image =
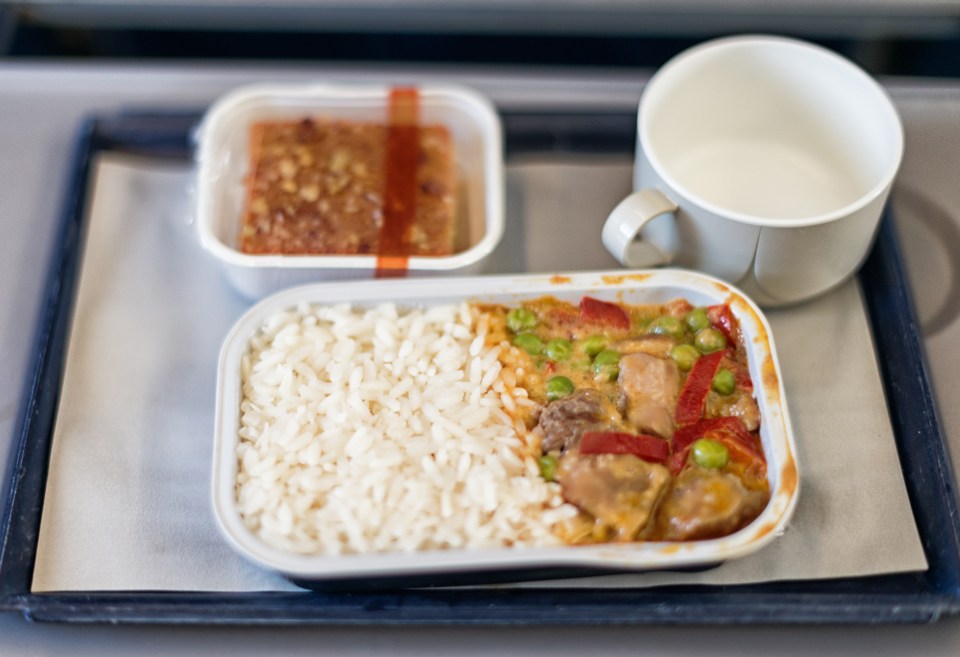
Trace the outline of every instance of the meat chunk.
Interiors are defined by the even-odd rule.
[[[675,339],[667,335],[657,334],[652,333],[622,340],[614,344],[613,348],[622,354],[644,353],[661,358],[667,358],[671,350],[677,343]]]
[[[601,454],[597,455],[582,455],[570,454],[561,459],[557,477],[566,500],[613,528],[619,540],[634,540],[651,522],[660,499],[667,487],[670,477],[669,471],[662,465],[647,462],[632,455]]]
[[[632,353],[621,358],[619,368],[620,403],[625,412],[627,422],[641,433],[653,433],[664,438],[672,437],[674,430],[674,414],[680,389],[680,372],[674,360],[661,358],[644,353]]]
[[[664,314],[683,321],[685,318],[694,308],[686,299],[677,298],[667,303],[663,308]]]
[[[756,431],[760,424],[760,411],[756,400],[749,391],[739,390],[733,396],[719,396],[709,395],[707,401],[707,412],[710,417],[728,416],[737,417],[741,419],[747,431]]]
[[[620,425],[620,416],[614,404],[598,390],[588,388],[579,390],[567,396],[549,403],[541,413],[538,424],[543,434],[542,448],[544,452],[575,449],[579,443],[582,435],[585,431],[615,429]]]
[[[743,527],[758,516],[768,501],[768,492],[748,489],[741,483],[740,479],[731,473],[693,466],[687,468],[675,479],[672,487],[665,496],[659,508],[659,519],[665,540],[695,540],[712,538],[727,535]]]

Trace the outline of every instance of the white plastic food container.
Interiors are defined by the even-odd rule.
[[[240,88],[220,98],[209,108],[198,130],[196,197],[196,224],[200,242],[221,264],[230,282],[243,294],[254,299],[286,287],[310,282],[373,277],[376,269],[376,255],[258,255],[242,253],[237,248],[244,201],[244,180],[249,164],[248,140],[250,123],[265,120],[294,120],[308,116],[357,121],[387,122],[389,86],[339,86],[317,85],[257,85]],[[479,273],[482,261],[493,251],[502,237],[504,221],[504,184],[501,125],[494,107],[484,96],[468,88],[446,87],[419,87],[420,121],[425,124],[441,124],[448,128],[452,136],[457,180],[457,252],[449,256],[409,257],[408,274],[413,275]]]
[[[782,533],[794,509],[799,489],[799,473],[792,431],[771,329],[758,307],[733,287],[712,277],[686,271],[650,270],[625,274],[621,271],[551,275],[531,275],[454,279],[435,279],[319,284],[287,290],[255,305],[237,322],[223,343],[219,363],[212,485],[214,512],[224,536],[244,557],[265,568],[275,570],[300,583],[327,582],[346,579],[403,577],[413,579],[487,571],[513,571],[520,580],[529,572],[573,568],[644,571],[712,565],[755,552]],[[240,361],[252,338],[267,317],[301,303],[330,304],[349,302],[361,307],[389,301],[405,306],[423,306],[464,301],[483,301],[508,304],[549,294],[576,303],[583,295],[629,303],[661,303],[681,296],[697,306],[728,303],[739,321],[747,349],[750,372],[762,418],[760,433],[767,460],[771,499],[759,517],[744,529],[723,538],[688,542],[642,542],[589,545],[466,550],[456,549],[406,553],[378,553],[337,556],[307,556],[280,551],[264,543],[243,525],[235,497],[241,386]]]

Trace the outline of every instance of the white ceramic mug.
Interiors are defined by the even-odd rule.
[[[645,87],[639,105],[634,191],[610,213],[601,235],[606,248],[626,267],[647,267],[668,264],[708,272],[735,284],[764,305],[779,305],[811,298],[842,283],[859,268],[869,251],[903,153],[903,131],[898,114],[885,92],[871,77],[844,58],[813,44],[779,37],[747,36],[713,40],[681,53],[658,71]]]

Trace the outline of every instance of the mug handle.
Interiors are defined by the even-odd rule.
[[[602,229],[602,241],[607,250],[624,266],[634,268],[652,267],[671,263],[672,256],[650,243],[640,239],[640,232],[649,221],[662,214],[676,211],[679,206],[657,189],[641,189],[624,198],[611,212]]]

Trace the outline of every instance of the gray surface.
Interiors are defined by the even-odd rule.
[[[957,34],[960,4],[953,0],[725,0],[487,0],[304,0],[21,0],[20,4],[32,20],[54,25],[171,27],[297,30],[426,31],[435,30],[458,33],[499,33],[519,31],[544,34],[707,35],[733,31],[789,31],[810,36],[865,37],[928,37]]]
[[[585,653],[616,655],[770,655],[955,655],[960,653],[960,620],[950,619],[930,627],[810,628],[529,628],[339,629],[125,628],[33,625],[10,613],[0,615],[0,655],[204,654],[209,655],[309,654],[372,655],[474,654],[581,655]],[[270,70],[103,69],[8,65],[0,70],[0,184],[2,203],[0,251],[0,372],[0,451],[8,452],[27,364],[33,326],[42,301],[42,283],[66,173],[64,169],[79,116],[92,109],[114,108],[119,105],[168,106],[197,105],[243,80],[303,76],[307,70]],[[938,86],[922,91],[900,84],[892,90],[907,127],[907,156],[894,199],[921,314],[930,335],[926,342],[948,435],[957,459],[960,430],[952,393],[960,382],[955,366],[960,327],[948,290],[955,289],[960,205],[955,179],[960,157],[960,86]],[[643,76],[592,76],[560,82],[539,79],[504,83],[488,75],[457,74],[456,80],[477,85],[505,104],[516,103],[522,91],[560,102],[577,96],[582,102],[634,107]]]

